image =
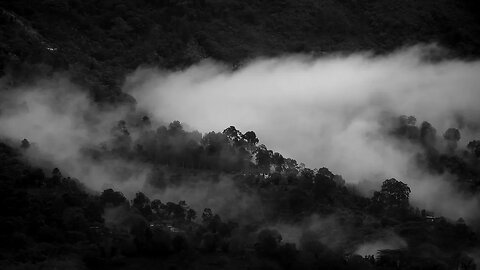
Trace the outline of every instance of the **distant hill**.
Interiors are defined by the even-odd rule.
[[[115,102],[131,101],[130,97],[120,93],[119,87],[126,73],[143,64],[160,66],[171,69],[182,68],[207,57],[230,63],[234,65],[257,56],[271,56],[297,52],[320,54],[331,52],[353,52],[363,50],[384,53],[399,47],[424,42],[436,42],[450,49],[455,56],[474,57],[480,55],[480,6],[475,0],[400,0],[394,1],[328,0],[324,1],[302,0],[183,0],[138,0],[134,1],[118,0],[99,1],[89,0],[50,0],[32,1],[22,0],[10,1],[2,0],[0,4],[0,54],[2,74],[14,74],[13,83],[24,74],[31,74],[32,70],[47,74],[53,70],[69,70],[73,80],[89,89],[96,100]]]

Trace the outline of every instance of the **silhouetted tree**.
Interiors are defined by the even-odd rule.
[[[265,145],[261,144],[263,145],[258,146],[255,155],[256,163],[257,161],[257,166],[265,173],[271,172],[270,171],[270,167],[272,163],[272,161],[273,151],[267,149]]]
[[[460,139],[461,138],[459,130],[455,128],[448,128],[443,135],[444,139],[447,141],[448,145],[448,149],[451,153],[452,152],[457,148],[457,143]]]
[[[336,182],[334,181],[335,175],[328,170],[327,168],[323,167],[318,170],[317,173],[314,178],[314,186],[313,191],[317,199],[321,199],[323,197],[329,196],[336,186]]]
[[[478,140],[474,140],[470,142],[469,142],[467,146],[467,147],[475,157],[480,158],[480,141]]]
[[[188,221],[192,221],[195,220],[196,216],[196,212],[192,209],[188,209],[186,216],[186,218]]]
[[[150,204],[150,200],[144,193],[140,192],[138,192],[135,197],[132,201],[132,206],[138,209],[140,212],[144,217],[148,217],[152,214],[152,210]]]
[[[207,223],[210,222],[213,217],[213,214],[211,209],[209,208],[205,208],[202,214],[202,219],[203,223]]]
[[[163,203],[158,199],[156,199],[151,202],[150,206],[152,210],[153,211],[157,214],[159,214],[161,209],[164,207]]]
[[[176,136],[180,135],[184,133],[183,127],[179,121],[175,121],[171,123],[170,122],[168,129],[168,134],[171,136]]]
[[[436,137],[436,131],[430,123],[426,122],[422,122],[420,130],[420,139],[422,144],[426,147],[432,147],[435,145]]]
[[[387,212],[403,214],[408,209],[409,205],[409,195],[411,191],[409,187],[404,183],[393,178],[385,180],[382,184],[381,191],[374,193],[372,200],[375,205],[380,207]]]
[[[186,211],[184,207],[181,206],[183,205],[173,203],[171,202],[167,202],[166,205],[166,210],[169,216],[179,220],[184,220],[186,216]]]
[[[254,146],[255,145],[259,142],[259,140],[256,135],[255,132],[251,131],[247,131],[243,136],[243,139],[249,144]]]
[[[396,127],[393,132],[398,136],[405,138],[409,140],[414,141],[418,140],[420,136],[420,132],[418,128],[415,126],[416,122],[416,118],[412,116],[408,117],[404,115],[399,117],[397,123]]]
[[[115,191],[112,189],[106,189],[108,190],[104,190],[100,196],[100,199],[103,205],[106,206],[110,205],[111,206],[119,206],[127,203],[127,200],[124,195],[120,192]]]
[[[231,126],[229,127],[223,131],[223,135],[224,133],[228,139],[235,145],[241,145],[242,139],[243,141],[242,136],[243,136],[241,132],[237,130],[234,126]]]

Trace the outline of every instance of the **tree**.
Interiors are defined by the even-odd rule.
[[[416,122],[416,118],[412,116],[406,117],[408,116],[402,115],[397,120],[396,126],[393,132],[393,133],[402,138],[403,138],[414,141],[419,139],[418,138],[420,137],[420,133],[419,128],[415,126]]]
[[[52,177],[59,178],[59,179],[62,178],[62,175],[59,169],[58,168],[54,168],[52,171]]]
[[[210,132],[206,134],[205,134],[202,139],[201,141],[202,145],[206,148],[207,152],[207,154],[213,155],[219,153],[228,143],[228,138],[222,133]]]
[[[105,206],[109,205],[114,206],[118,206],[127,203],[127,200],[124,195],[120,192],[115,191],[112,189],[106,189],[108,190],[104,190],[100,196],[100,199],[104,207]]]
[[[202,214],[202,221],[207,224],[210,222],[213,217],[213,214],[211,209],[209,208],[205,208]]]
[[[166,205],[166,210],[169,216],[171,216],[176,219],[180,220],[184,220],[186,215],[186,212],[184,207],[181,206],[183,205],[173,203],[171,202],[167,202]]]
[[[247,143],[248,145],[250,150],[252,150],[255,145],[259,142],[259,140],[256,135],[255,132],[251,131],[247,131],[243,136],[243,138]]]
[[[273,163],[275,167],[275,171],[278,172],[282,172],[284,169],[285,160],[283,156],[280,153],[276,152],[275,152],[272,157],[272,163]]]
[[[291,174],[296,175],[298,174],[298,170],[299,168],[298,164],[296,160],[290,158],[286,158],[285,161],[285,165],[287,174]]]
[[[443,136],[446,140],[451,141],[459,141],[461,137],[460,134],[459,130],[455,128],[450,128],[446,130]]]
[[[382,184],[381,191],[379,192],[375,192],[372,200],[375,205],[386,211],[391,211],[395,212],[398,211],[402,212],[409,208],[409,195],[411,191],[407,184],[397,180],[394,178],[385,180]]]
[[[54,168],[52,171],[52,173],[51,177],[47,183],[47,185],[51,186],[55,186],[60,184],[60,183],[63,178],[63,177],[59,169],[58,168]]]
[[[140,192],[138,192],[132,202],[132,205],[137,208],[140,209],[144,208],[145,207],[150,204],[150,200],[149,199],[144,193]]]
[[[459,130],[455,128],[450,128],[446,130],[443,136],[445,140],[446,140],[448,145],[447,146],[449,151],[452,152],[456,149],[457,145],[457,143],[460,139],[461,138]]]
[[[311,169],[307,168],[303,168],[300,173],[302,184],[308,187],[312,184],[315,176],[315,172]]]
[[[152,201],[150,205],[151,209],[157,214],[159,214],[161,208],[164,207],[163,203],[158,199],[156,199]]]
[[[237,130],[234,126],[231,126],[229,127],[223,131],[223,134],[225,134],[229,141],[233,142],[234,145],[236,145],[240,144],[242,140],[242,136],[243,136],[241,132]]]
[[[188,209],[186,216],[186,218],[188,221],[192,221],[195,220],[196,216],[196,212],[192,209]]]
[[[434,146],[436,138],[436,131],[434,127],[428,122],[422,122],[420,129],[420,139],[422,144],[426,147],[430,148]]]
[[[183,127],[179,121],[173,121],[173,122],[169,124],[168,130],[168,134],[172,136],[174,136],[179,135],[184,133]]]
[[[317,173],[314,178],[314,184],[313,191],[317,199],[320,199],[327,196],[334,190],[336,186],[336,182],[334,181],[335,177],[336,176],[327,169],[328,168],[323,167],[318,170]]]
[[[270,172],[270,166],[272,162],[273,151],[267,149],[265,145],[263,145],[263,144],[258,147],[257,148],[255,157],[257,164],[258,167],[264,172]]]
[[[140,192],[138,192],[132,202],[132,206],[138,209],[143,216],[147,217],[151,215],[152,214],[152,210],[150,204],[150,200],[144,193]]]
[[[467,147],[472,153],[475,157],[480,158],[480,141],[478,140],[473,140],[468,143]]]
[[[255,132],[253,131],[247,131],[243,136],[244,139],[249,143],[253,145],[256,145],[259,141],[259,139],[257,137]]]

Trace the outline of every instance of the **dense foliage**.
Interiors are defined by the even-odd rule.
[[[476,232],[461,219],[453,221],[410,205],[411,188],[399,179],[386,179],[372,197],[366,197],[327,168],[312,169],[261,144],[254,131],[241,132],[231,125],[222,132],[202,133],[186,130],[178,120],[167,125],[154,126],[148,117],[134,117],[112,124],[110,135],[101,145],[91,145],[82,149],[82,158],[93,163],[115,160],[128,164],[140,164],[151,169],[146,185],[154,191],[196,183],[216,184],[233,182],[231,197],[253,197],[246,212],[253,217],[225,217],[212,208],[193,208],[188,197],[172,202],[139,191],[129,198],[114,188],[106,188],[100,192],[90,190],[81,183],[82,175],[69,176],[70,172],[57,168],[50,171],[32,165],[28,160],[29,152],[35,150],[35,144],[20,137],[18,142],[0,142],[0,269],[340,269],[475,269],[474,256],[479,247]],[[427,42],[438,42],[457,56],[468,57],[480,55],[480,5],[475,0],[393,1],[232,0],[138,0],[134,1],[118,0],[99,1],[89,0],[0,0],[0,76],[6,88],[34,82],[37,76],[44,78],[56,72],[66,72],[73,82],[89,90],[92,98],[105,105],[136,102],[120,91],[125,75],[140,65],[151,65],[169,69],[180,69],[207,58],[229,63],[234,68],[255,57],[300,53],[319,55],[331,52],[349,52],[369,50],[375,53],[386,53],[401,46]],[[478,194],[480,185],[480,139],[461,145],[461,132],[453,127],[439,133],[428,121],[418,125],[415,118],[403,116],[385,121],[385,134],[402,146],[415,146],[415,166],[432,174],[450,173],[454,186],[466,194]],[[364,256],[356,255],[356,249],[379,240],[396,240],[396,247],[370,251]],[[241,201],[227,206],[232,212],[240,207]]]
[[[251,206],[266,210],[261,220],[224,219],[207,207],[200,213],[188,205],[188,201],[166,202],[156,199],[152,200],[140,191],[130,201],[120,192],[108,188],[99,194],[86,190],[78,180],[63,176],[57,167],[49,174],[28,164],[22,154],[33,146],[26,140],[20,141],[17,148],[0,143],[1,204],[2,209],[0,221],[1,254],[0,265],[14,269],[33,267],[66,267],[70,269],[93,268],[144,268],[173,267],[201,269],[242,269],[250,267],[257,269],[386,269],[474,269],[475,265],[468,253],[477,247],[476,234],[461,220],[456,222],[433,216],[430,212],[412,208],[409,203],[410,187],[396,179],[387,179],[371,199],[363,197],[352,186],[347,186],[340,175],[335,175],[326,168],[310,169],[261,145],[253,131],[242,133],[232,126],[220,133],[212,132],[203,135],[195,131],[186,131],[178,121],[154,129],[147,116],[135,121],[121,121],[113,125],[110,139],[97,148],[85,149],[85,156],[95,160],[116,158],[150,164],[159,169],[150,177],[151,185],[159,189],[192,181],[208,181],[211,177],[223,182],[225,177],[231,177],[237,187],[247,194],[259,196],[259,205]],[[342,239],[334,245],[317,231],[304,230],[297,243],[288,242],[272,224],[287,224],[299,226],[308,219],[330,220],[331,224],[323,224],[325,232]],[[376,257],[353,255],[353,248],[390,231],[407,241],[402,249],[382,250]],[[405,126],[396,126],[395,135],[406,135]],[[447,131],[445,137],[457,139],[457,131]]]
[[[96,100],[116,102],[132,102],[131,98],[120,93],[119,87],[126,74],[141,65],[154,65],[170,68],[181,68],[208,57],[236,65],[257,56],[270,56],[298,52],[320,54],[331,52],[352,52],[367,49],[381,54],[403,46],[426,42],[437,42],[461,56],[478,56],[480,45],[479,5],[476,1],[468,0],[417,1],[413,0],[391,1],[362,1],[348,0],[336,1],[286,0],[267,1],[169,0],[111,0],[107,1],[51,0],[31,1],[23,0],[9,1],[0,1],[0,71],[4,74],[10,74],[12,82],[25,80],[32,72],[48,74],[56,70],[69,70],[74,81],[89,89]]]
[[[476,194],[480,191],[480,168],[478,165],[480,161],[480,142],[477,140],[473,140],[462,146],[457,145],[461,138],[461,134],[459,130],[455,128],[450,128],[441,133],[437,134],[437,130],[428,122],[423,122],[417,127],[416,118],[412,116],[402,116],[392,120],[388,120],[385,124],[387,132],[404,143],[412,144],[419,147],[420,151],[415,156],[416,162],[420,167],[425,169],[432,173],[437,174],[449,173],[455,176],[454,180],[454,184],[458,186],[464,191],[471,193]]]

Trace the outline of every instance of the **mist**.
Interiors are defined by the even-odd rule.
[[[407,247],[407,243],[401,238],[394,234],[390,232],[385,235],[380,239],[375,240],[367,242],[361,245],[355,250],[355,254],[358,254],[362,256],[371,255],[377,257],[377,252],[380,250],[393,250]]]
[[[93,159],[89,151],[100,151],[105,147],[109,148],[112,137],[112,128],[121,120],[128,119],[139,120],[143,116],[127,107],[103,108],[92,102],[84,91],[69,81],[67,74],[57,74],[53,78],[39,81],[0,93],[0,127],[0,137],[16,147],[20,146],[21,139],[27,139],[31,144],[29,148],[22,150],[29,162],[44,169],[48,173],[58,167],[64,176],[75,178],[91,191],[97,193],[109,188],[120,191],[129,199],[133,198],[138,191],[143,192],[152,199],[159,199],[164,202],[178,202],[184,200],[200,214],[204,208],[210,208],[224,218],[246,221],[259,220],[262,216],[262,209],[251,207],[259,201],[254,195],[239,191],[229,177],[223,176],[213,181],[209,175],[184,176],[189,179],[180,183],[170,183],[161,189],[151,184],[154,170],[153,165],[136,160],[127,160],[120,156],[111,156]],[[134,139],[139,135],[132,129],[130,134]]]
[[[429,56],[439,53],[438,47],[409,47],[386,56],[373,56],[369,54],[333,55],[318,58],[296,55],[272,59],[259,59],[246,64],[234,71],[222,64],[206,61],[181,71],[164,71],[152,68],[140,68],[126,79],[124,90],[135,97],[138,103],[136,111],[152,113],[154,122],[162,123],[178,120],[201,132],[220,131],[232,124],[242,131],[254,130],[262,142],[272,149],[306,164],[310,167],[325,167],[342,176],[350,183],[370,183],[364,193],[367,197],[373,188],[378,189],[383,180],[394,177],[408,184],[412,188],[411,201],[414,206],[428,209],[452,219],[462,217],[469,221],[477,220],[480,208],[478,198],[458,192],[449,180],[451,175],[434,176],[417,167],[412,160],[419,150],[414,145],[400,144],[383,133],[381,121],[387,117],[405,114],[417,116],[418,121],[429,121],[442,133],[449,127],[459,128],[462,134],[459,147],[478,136],[480,86],[480,61],[441,60],[431,61]],[[24,137],[33,144],[27,151],[27,156],[33,163],[49,170],[58,167],[96,192],[110,187],[122,191],[130,198],[140,190],[151,196],[173,200],[190,197],[194,208],[212,207],[227,215],[236,212],[224,206],[227,199],[226,191],[230,189],[243,206],[239,208],[243,214],[255,200],[236,190],[232,182],[188,185],[155,190],[147,182],[152,168],[147,164],[114,158],[97,161],[84,157],[84,149],[97,149],[110,138],[112,126],[120,120],[141,115],[125,107],[101,109],[90,100],[83,90],[71,83],[65,74],[58,74],[48,80],[42,80],[1,93],[0,136],[18,142]]]
[[[194,179],[190,179],[179,185],[169,185],[162,189],[154,189],[156,188],[147,189],[147,194],[150,194],[152,199],[157,198],[165,202],[178,202],[184,200],[198,213],[202,213],[205,208],[209,208],[213,210],[223,218],[227,220],[234,220],[239,223],[258,222],[264,218],[264,211],[260,199],[254,194],[243,192],[239,190],[232,179],[227,176],[220,176],[220,179],[215,181],[204,175],[200,175]]]
[[[412,160],[418,150],[412,145],[400,145],[381,132],[381,120],[392,115],[413,115],[420,121],[429,121],[441,134],[449,127],[459,128],[462,135],[459,145],[463,146],[471,139],[478,138],[480,109],[478,102],[480,98],[480,62],[451,59],[432,59],[443,51],[435,46],[416,46],[381,56],[362,53],[347,55],[329,55],[318,58],[299,55],[294,55],[271,59],[258,59],[245,64],[235,71],[222,64],[206,61],[181,71],[172,72],[151,68],[140,68],[126,79],[124,90],[136,98],[139,109],[151,112],[156,118],[166,121],[179,120],[202,132],[221,130],[232,124],[240,130],[254,130],[262,142],[272,149],[304,163],[309,167],[326,167],[342,176],[350,183],[373,181],[378,187],[383,180],[394,177],[408,184],[412,190],[411,200],[415,206],[430,209],[441,215],[454,219],[461,217],[472,220],[478,216],[479,198],[459,194],[447,180],[450,175],[434,176],[419,169]]]
[[[128,162],[118,159],[105,159],[99,162],[86,157],[83,151],[88,148],[93,149],[99,148],[101,144],[107,142],[111,136],[110,131],[114,124],[128,115],[128,108],[119,107],[114,109],[102,109],[92,102],[85,92],[68,80],[66,74],[57,74],[53,78],[37,81],[33,83],[5,91],[1,93],[0,136],[11,141],[15,146],[19,146],[22,139],[27,139],[32,146],[25,150],[25,155],[33,165],[42,167],[48,172],[57,167],[67,176],[78,178],[88,188],[94,191],[100,191],[108,187],[114,187],[131,194],[142,187],[148,173],[148,168],[143,164]]]

